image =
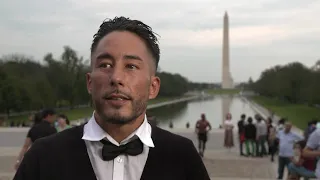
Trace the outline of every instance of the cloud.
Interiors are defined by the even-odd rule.
[[[92,37],[104,19],[122,15],[141,20],[152,27],[154,31],[160,35],[161,58],[160,65],[163,70],[180,73],[194,81],[218,82],[221,78],[222,30],[223,23],[222,19],[225,11],[228,11],[230,26],[230,51],[231,73],[236,81],[247,81],[251,75],[254,79],[259,77],[260,72],[273,65],[282,64],[293,61],[300,61],[309,66],[315,63],[319,56],[318,52],[320,27],[317,22],[320,15],[320,2],[316,0],[290,0],[290,2],[278,0],[227,0],[223,1],[219,0],[139,0],[132,1],[126,0],[54,0],[50,1],[34,0],[30,1],[16,0],[2,0],[0,4],[0,20],[2,24],[0,28],[1,39],[0,44],[0,54],[4,55],[11,53],[18,52],[33,56],[38,59],[42,59],[43,55],[48,52],[52,52],[56,56],[61,55],[63,45],[68,45],[77,50],[79,54],[89,58]]]

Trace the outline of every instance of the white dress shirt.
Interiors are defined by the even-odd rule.
[[[83,137],[82,138],[85,142],[90,160],[94,171],[97,178],[97,180],[140,180],[144,167],[146,163],[150,147],[153,148],[154,144],[151,137],[151,126],[148,122],[146,116],[145,117],[144,121],[140,127],[120,143],[120,144],[116,141],[99,126],[96,121],[93,114],[91,118],[88,122],[84,127]],[[105,139],[118,146],[129,143],[133,136],[137,136],[141,140],[144,145],[143,152],[136,156],[120,155],[113,160],[107,161],[103,161],[101,153],[103,145],[99,140]]]

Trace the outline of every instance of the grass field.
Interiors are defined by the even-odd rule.
[[[238,94],[240,91],[240,89],[208,89],[210,90],[206,90],[205,92],[213,95],[218,94]]]
[[[68,110],[60,111],[57,113],[61,114],[65,114],[71,120],[76,120],[82,118],[91,116],[93,109],[90,107],[86,107],[88,108],[79,108]],[[176,99],[182,97],[158,97],[158,98],[151,100],[150,100],[148,104],[153,104],[162,102]],[[18,122],[28,121],[28,115],[23,115],[19,116],[15,116],[9,117],[9,121],[13,121]]]
[[[256,103],[257,103],[274,112],[276,115],[287,118],[290,121],[296,126],[301,129],[303,129],[307,126],[307,122],[313,119],[314,118],[318,118],[320,121],[320,108],[310,107],[306,105],[300,104],[292,104],[288,103],[275,99],[268,98],[260,96],[253,97],[253,99]]]

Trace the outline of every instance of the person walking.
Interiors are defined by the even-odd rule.
[[[205,114],[201,114],[201,119],[197,121],[196,126],[196,132],[198,136],[198,150],[201,157],[205,156],[204,155],[204,153],[206,146],[207,139],[208,137],[208,133],[212,128],[210,124],[207,120],[205,116]]]

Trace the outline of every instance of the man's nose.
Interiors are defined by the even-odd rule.
[[[116,86],[121,85],[122,87],[123,83],[123,82],[125,74],[124,69],[120,67],[115,66],[113,69],[111,76],[111,85]]]

